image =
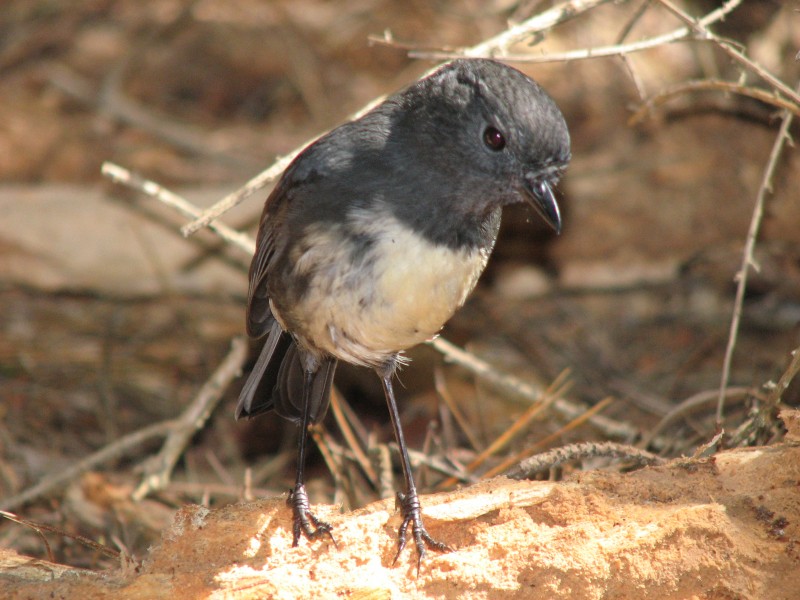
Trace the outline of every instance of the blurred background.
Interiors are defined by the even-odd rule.
[[[438,61],[408,58],[407,46],[422,51],[471,47],[552,6],[548,2],[459,0],[425,1],[224,0],[5,0],[0,12],[0,503],[138,429],[179,415],[243,332],[248,256],[204,230],[186,241],[177,231],[186,220],[150,198],[102,179],[100,164],[112,160],[207,207],[303,143],[345,120],[369,101],[413,82]],[[682,41],[619,57],[515,65],[543,84],[564,112],[573,139],[573,160],[558,190],[566,226],[557,239],[523,206],[507,210],[496,251],[475,294],[442,335],[504,372],[543,390],[557,380],[570,382],[561,396],[580,409],[611,397],[602,414],[631,435],[617,441],[639,444],[666,456],[688,454],[714,435],[714,413],[745,239],[785,105],[771,87],[710,42]],[[295,429],[273,415],[237,424],[232,415],[243,379],[236,379],[205,428],[192,439],[167,486],[140,503],[129,500],[147,458],[160,449],[156,438],[16,510],[27,518],[140,555],[155,541],[177,507],[189,502],[218,506],[247,496],[285,493],[293,479]],[[800,159],[789,146],[778,160],[755,253],[758,271],[750,273],[732,365],[725,425],[730,432],[751,421],[766,397],[765,383],[779,379],[800,339]],[[450,365],[429,346],[410,351],[413,362],[400,373],[403,416],[410,444],[459,468],[468,463],[522,415],[527,401],[477,380],[469,372]],[[656,2],[598,2],[597,6],[511,50],[534,56],[639,41],[679,29],[684,25]],[[764,70],[794,88],[799,77],[800,17],[790,2],[747,0],[712,30],[735,43]],[[378,497],[379,491],[354,461],[331,415],[318,434],[340,468],[335,482],[319,452],[312,457],[312,501],[358,506]],[[369,371],[341,367],[336,382],[360,440],[368,447],[392,440],[378,379]],[[569,419],[547,411],[484,469],[560,430]],[[69,537],[49,539],[57,560],[80,566],[103,566],[107,560]],[[18,525],[0,522],[0,544],[35,556],[43,553],[40,538]],[[264,188],[222,219],[232,227],[253,232],[268,190]],[[610,433],[589,423],[557,435],[548,446],[581,440],[611,440]],[[740,444],[767,443],[781,434],[771,419],[735,439]],[[691,15],[705,15],[720,3],[681,2]],[[798,405],[800,388],[794,383],[782,397],[785,404]],[[713,83],[720,80],[763,92],[747,95]],[[444,476],[427,468],[421,478],[433,487]],[[456,416],[442,397],[452,398],[462,413]],[[712,84],[680,88],[689,80]]]

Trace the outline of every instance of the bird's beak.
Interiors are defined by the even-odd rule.
[[[552,227],[558,235],[560,234],[562,225],[559,207],[549,183],[540,179],[528,179],[527,177],[523,188],[529,202],[546,223]]]

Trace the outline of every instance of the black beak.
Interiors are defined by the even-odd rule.
[[[549,183],[540,179],[530,179],[525,182],[524,188],[525,194],[529,202],[546,223],[552,227],[558,235],[560,234],[562,225],[559,207]]]

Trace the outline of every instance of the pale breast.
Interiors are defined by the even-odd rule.
[[[354,215],[347,228],[349,236],[342,236],[342,229],[318,226],[306,232],[303,251],[293,258],[296,273],[310,278],[305,294],[291,308],[287,326],[309,346],[315,347],[348,362],[367,365],[381,364],[394,354],[433,337],[464,302],[474,287],[487,262],[492,247],[456,249],[432,243],[414,232],[394,217],[384,214],[376,218],[373,214]]]

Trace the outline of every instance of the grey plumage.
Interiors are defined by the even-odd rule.
[[[266,201],[258,232],[256,253],[251,265],[247,313],[247,333],[254,338],[266,336],[265,346],[241,394],[236,416],[254,416],[272,408],[304,427],[324,417],[337,360],[375,368],[383,380],[397,435],[401,437],[390,379],[404,349],[433,337],[471,293],[493,248],[504,204],[527,201],[556,231],[560,229],[560,215],[551,189],[570,159],[568,130],[559,109],[542,88],[517,70],[487,59],[457,60],[393,96],[361,118],[338,127],[309,146],[289,166]],[[441,549],[423,530],[410,468],[404,463],[407,488],[400,547],[405,543],[405,527],[412,521],[419,555],[425,554],[423,542]],[[295,543],[300,534],[315,537],[305,498],[295,502]],[[303,434],[295,495],[304,495],[302,477]]]

